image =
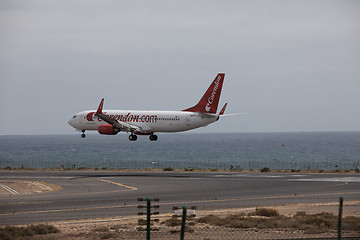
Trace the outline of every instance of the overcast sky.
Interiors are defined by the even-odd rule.
[[[75,113],[85,110],[96,109],[101,99],[105,98],[104,109],[117,109],[180,110],[195,105],[219,71],[226,73],[220,105],[229,102],[227,113],[247,112],[247,116],[237,116],[227,118],[194,132],[272,132],[299,131],[360,131],[360,1],[302,1],[208,1],[170,1],[70,0],[32,0],[0,0],[0,135],[17,134],[64,134],[76,132],[66,123]]]

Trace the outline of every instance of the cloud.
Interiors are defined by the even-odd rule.
[[[73,114],[82,110],[96,107],[100,98],[105,97],[107,106],[112,108],[157,109],[161,110],[180,109],[193,105],[201,95],[217,72],[227,72],[222,101],[229,101],[229,112],[253,112],[245,119],[233,118],[226,124],[207,128],[202,131],[280,131],[313,130],[360,130],[355,120],[359,120],[359,113],[355,110],[359,101],[359,53],[360,21],[358,1],[183,1],[32,1],[2,1],[0,12],[0,29],[2,33],[0,40],[0,101],[0,109],[15,117],[6,121],[0,129],[0,134],[71,132],[65,121]],[[37,115],[48,116],[41,126],[30,128],[21,124],[22,115],[29,116],[29,126],[37,125]],[[307,116],[316,116],[317,122],[306,121]],[[344,118],[332,118],[334,111]]]

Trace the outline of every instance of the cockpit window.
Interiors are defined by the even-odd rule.
[[[76,118],[76,115],[74,115],[73,118]]]

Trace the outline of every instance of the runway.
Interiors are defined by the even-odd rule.
[[[0,171],[0,180],[10,180],[41,181],[58,185],[63,189],[59,191],[36,194],[24,194],[4,195],[0,196],[0,225],[21,224],[110,217],[134,215],[138,213],[138,198],[156,197],[160,199],[160,213],[171,213],[174,206],[197,206],[197,210],[224,209],[263,206],[268,206],[297,203],[311,203],[334,202],[342,196],[347,200],[360,200],[360,174],[320,174],[260,173],[234,173],[210,172],[206,173],[190,172],[126,172],[104,171]]]

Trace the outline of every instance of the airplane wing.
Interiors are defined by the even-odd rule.
[[[117,120],[116,119],[106,115],[102,112],[104,100],[104,97],[101,101],[96,113],[94,115],[98,117],[109,124],[113,125],[122,131],[131,132],[135,132],[144,133],[144,131],[138,126],[121,121]]]

